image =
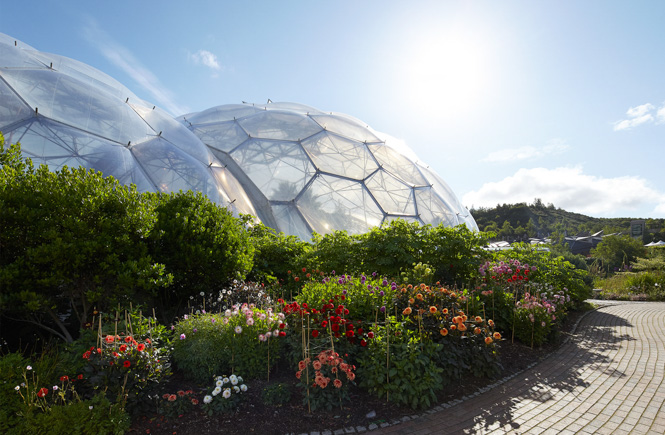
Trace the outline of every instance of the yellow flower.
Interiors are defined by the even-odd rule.
[[[490,344],[493,342],[492,338],[488,336],[488,337],[485,338],[485,343],[489,345]]]
[[[442,328],[440,331],[440,333],[443,337],[444,336],[448,335],[448,330],[446,328]]]
[[[432,313],[432,314],[437,312],[437,308],[435,306],[431,306],[429,309],[430,313]]]
[[[496,341],[497,340],[501,339],[501,334],[499,332],[495,332],[493,335],[493,337]]]

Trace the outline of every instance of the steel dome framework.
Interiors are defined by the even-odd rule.
[[[213,201],[228,208],[234,213],[251,214],[276,230],[308,240],[313,232],[325,234],[338,229],[359,234],[396,217],[427,224],[454,226],[462,223],[477,231],[476,223],[445,182],[430,168],[419,161],[406,156],[394,140],[348,115],[325,112],[296,103],[242,104],[224,105],[174,119],[164,111],[142,100],[117,81],[90,66],[61,56],[41,52],[0,33],[0,129],[10,143],[20,142],[25,155],[56,170],[66,165],[93,168],[116,178],[123,184],[135,184],[139,190],[169,192],[189,189],[203,192]]]

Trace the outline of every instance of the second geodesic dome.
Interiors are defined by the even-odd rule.
[[[461,205],[452,191],[431,169],[399,152],[388,137],[373,130],[360,121],[347,115],[323,112],[297,103],[271,103],[263,105],[223,105],[183,117],[182,122],[209,147],[212,152],[239,180],[252,200],[259,216],[265,223],[286,233],[308,239],[313,231],[323,235],[339,228],[352,233],[361,233],[392,219],[400,218],[425,224],[453,226],[463,224],[477,231],[475,222],[466,208]]]
[[[398,142],[347,115],[324,112],[296,103],[224,105],[174,119],[165,112],[139,98],[119,82],[90,66],[62,56],[41,52],[0,33],[0,128],[9,143],[20,142],[25,155],[56,170],[65,165],[92,168],[113,176],[125,184],[135,184],[139,190],[169,192],[189,189],[203,192],[213,201],[235,212],[253,215],[276,230],[308,240],[313,232],[324,234],[337,230],[359,233],[396,218],[430,224],[465,225],[477,231],[475,220],[446,184],[428,167],[405,153]]]

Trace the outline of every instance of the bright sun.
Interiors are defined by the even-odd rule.
[[[425,108],[436,117],[459,115],[466,115],[480,104],[484,93],[488,91],[489,72],[487,66],[487,54],[479,40],[471,35],[456,35],[448,34],[422,40],[411,52],[403,65],[403,78],[406,97],[410,104]]]

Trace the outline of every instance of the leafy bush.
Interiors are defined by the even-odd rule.
[[[286,404],[290,402],[292,396],[292,392],[290,386],[284,383],[274,383],[264,387],[261,395],[263,403],[267,406],[275,407],[279,407]]]
[[[160,195],[158,204],[155,208],[156,221],[149,237],[150,254],[159,262],[164,264],[168,272],[173,275],[173,284],[162,292],[160,301],[162,310],[175,306],[188,298],[210,289],[221,288],[235,278],[242,278],[251,270],[254,248],[250,241],[249,233],[245,228],[242,220],[234,218],[228,210],[213,203],[201,193],[185,192]]]
[[[154,220],[154,195],[137,191],[135,187],[124,186],[112,177],[103,177],[101,173],[83,168],[70,169],[66,167],[51,173],[44,164],[35,170],[30,160],[22,157],[18,146],[3,148],[0,137],[0,261],[0,310],[24,318],[68,342],[73,341],[73,333],[89,320],[94,307],[102,310],[122,303],[144,301],[171,281],[162,265],[152,260],[144,242]]]
[[[436,402],[436,393],[443,388],[443,369],[437,366],[436,362],[439,354],[443,348],[442,344],[401,339],[407,335],[407,331],[390,330],[390,343],[385,339],[388,332],[384,327],[378,331],[378,338],[369,343],[367,352],[363,353],[359,359],[357,373],[360,387],[380,398],[384,397],[389,401],[416,409],[429,407]],[[402,333],[398,336],[393,336],[397,332]]]
[[[191,410],[200,403],[193,395],[193,390],[179,390],[175,393],[166,393],[162,394],[161,398],[158,402],[158,412],[168,418],[174,419],[180,417]]]
[[[269,369],[278,361],[280,336],[286,335],[283,330],[287,325],[283,322],[284,316],[273,312],[271,308],[262,310],[246,304],[233,306],[222,314],[204,313],[186,316],[175,325],[176,338],[173,343],[173,358],[178,367],[189,377],[198,382],[204,382],[219,373],[241,370],[246,379],[254,379],[267,375]]]
[[[258,224],[250,227],[251,242],[255,249],[253,268],[248,276],[249,280],[272,285],[279,284],[288,285],[288,271],[296,269],[302,258],[311,247],[309,243],[300,240],[294,236],[288,236],[283,233],[277,233],[271,228]]]

